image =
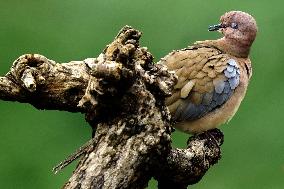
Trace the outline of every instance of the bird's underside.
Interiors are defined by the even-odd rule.
[[[242,86],[242,89],[238,93],[236,98],[233,98],[234,102],[230,102],[231,109],[227,108],[224,114],[217,113],[230,99],[236,93],[241,81],[241,68],[239,59],[223,53],[219,50],[213,47],[199,45],[190,47],[180,50],[174,51],[165,57],[159,62],[167,66],[169,70],[174,71],[178,77],[178,81],[174,88],[170,97],[166,99],[166,104],[172,114],[174,120],[178,122],[192,124],[196,123],[196,121],[201,120],[207,116],[211,119],[215,117],[215,121],[207,124],[206,128],[199,123],[198,130],[194,130],[181,128],[180,129],[186,132],[198,132],[216,127],[229,119],[233,116],[241,101],[245,93],[246,86]]]

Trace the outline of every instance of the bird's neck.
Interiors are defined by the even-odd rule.
[[[208,40],[202,41],[202,44],[215,47],[224,52],[233,56],[243,58],[247,58],[249,54],[250,50],[251,44],[246,43],[242,43],[238,42],[234,39],[231,39],[223,37],[224,38],[222,38],[215,40]]]

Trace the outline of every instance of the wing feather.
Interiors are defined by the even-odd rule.
[[[190,47],[182,50],[172,52],[160,61],[160,63],[167,65],[169,70],[175,71],[178,78],[178,82],[176,85],[172,96],[166,99],[166,103],[173,115],[173,118],[178,121],[191,120],[197,119],[216,109],[221,106],[230,98],[234,91],[239,86],[240,72],[237,61],[229,57],[217,49],[210,47]]]

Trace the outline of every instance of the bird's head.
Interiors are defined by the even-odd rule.
[[[232,48],[237,48],[234,50],[238,50],[239,47],[240,48],[246,49],[248,55],[251,46],[256,36],[258,28],[255,20],[252,16],[247,13],[240,11],[230,11],[221,16],[220,20],[220,24],[209,26],[209,31],[217,31],[221,32],[224,36],[224,40],[232,46]]]

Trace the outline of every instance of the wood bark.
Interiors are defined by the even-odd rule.
[[[159,188],[184,188],[199,181],[210,167],[220,159],[221,155],[220,147],[223,141],[223,133],[216,129],[189,138],[187,149],[172,149],[171,144],[171,134],[173,130],[169,112],[164,103],[165,97],[169,96],[176,81],[176,74],[168,72],[165,66],[153,63],[153,58],[146,48],[138,46],[141,32],[125,25],[114,39],[97,58],[88,58],[82,61],[74,61],[59,64],[39,54],[27,54],[19,57],[13,64],[10,70],[4,77],[0,77],[0,100],[15,101],[32,104],[36,109],[52,109],[84,113],[88,122],[93,129],[93,139],[81,151],[76,157],[83,155],[75,171],[63,188],[67,189],[116,188],[146,188],[149,180],[153,177],[159,182]]]

